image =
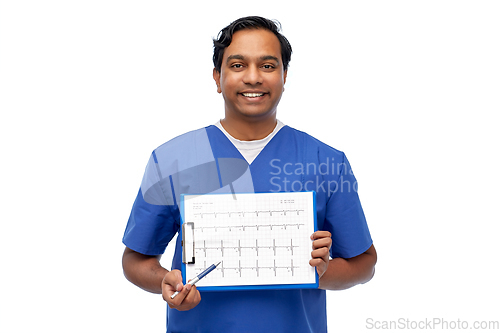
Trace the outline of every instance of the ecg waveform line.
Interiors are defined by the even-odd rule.
[[[238,267],[225,266],[223,261],[221,265],[215,270],[220,272],[223,278],[225,275],[225,271],[236,271],[242,278],[242,271],[247,270],[256,271],[256,276],[259,277],[259,273],[264,270],[273,270],[275,278],[277,275],[277,271],[281,269],[285,269],[290,272],[293,278],[296,269],[300,269],[302,267],[294,265],[293,259],[290,259],[290,266],[284,266],[276,265],[276,260],[273,260],[273,266],[260,266],[257,259],[255,263],[255,266],[247,267],[241,265],[241,260],[238,260]],[[204,271],[207,267],[207,263],[204,260],[204,266],[195,270],[200,272]]]
[[[247,211],[243,211],[221,212],[207,212],[193,213],[193,216],[203,218],[204,215],[209,215],[215,217],[213,218],[217,218],[217,215],[228,215],[228,217],[230,217],[235,214],[238,214],[240,218],[241,217],[245,217],[245,213],[246,214],[248,215],[253,214],[258,218],[260,213],[261,215],[264,213],[270,214],[267,216],[273,216],[273,212],[274,213],[276,217],[276,214],[282,213],[284,217],[288,213],[296,213],[296,215],[300,215],[300,213],[305,211],[302,209],[294,209],[288,210],[284,209],[286,210],[267,210]]]
[[[238,240],[238,246],[224,246],[224,240],[220,240],[220,246],[206,246],[206,240],[203,240],[203,246],[198,246],[200,247],[195,246],[195,250],[203,251],[205,258],[206,256],[206,250],[221,250],[221,256],[224,257],[224,251],[232,249],[232,250],[237,250],[241,258],[242,249],[255,249],[257,257],[259,254],[259,249],[272,249],[276,257],[276,250],[280,248],[284,248],[285,249],[290,250],[292,255],[294,254],[294,248],[298,248],[301,246],[293,244],[293,239],[290,239],[290,245],[276,245],[276,239],[273,239],[273,245],[264,245],[258,246],[258,238],[255,241],[255,246],[241,246],[241,240]]]
[[[196,226],[196,229],[200,231],[200,232],[204,232],[204,230],[213,230],[216,232],[220,229],[229,229],[229,231],[232,231],[232,229],[241,229],[245,232],[247,228],[256,228],[258,232],[261,228],[268,228],[271,230],[276,227],[283,227],[286,231],[288,227],[296,227],[298,230],[301,226],[305,226],[305,224],[303,223],[282,223],[280,224],[268,224],[260,225],[256,224],[250,225],[234,225],[230,226],[226,225],[210,226]]]

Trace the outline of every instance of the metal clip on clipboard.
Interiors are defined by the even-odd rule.
[[[184,264],[195,264],[195,254],[194,231],[194,223],[192,222],[182,223],[182,260]]]

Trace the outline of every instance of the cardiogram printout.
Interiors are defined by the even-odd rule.
[[[315,192],[285,192],[283,193],[263,193],[183,195],[181,200],[183,252],[183,260],[182,271],[185,282],[199,274],[211,265],[222,261],[220,265],[196,284],[200,290],[305,288],[317,288],[318,280],[315,268],[310,266],[312,243],[310,237],[316,229]]]

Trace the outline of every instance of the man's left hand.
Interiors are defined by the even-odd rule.
[[[330,249],[332,244],[331,233],[327,231],[317,231],[310,236],[313,241],[313,250],[311,253],[312,258],[309,262],[311,266],[316,267],[320,279],[326,271],[328,267],[329,261],[329,255]]]

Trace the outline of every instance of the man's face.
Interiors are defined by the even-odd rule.
[[[248,121],[266,118],[273,115],[280,100],[286,78],[286,71],[284,71],[281,56],[281,48],[278,38],[270,31],[263,29],[247,29],[234,32],[231,44],[225,49],[220,73],[214,69],[213,75],[218,88],[218,92],[222,94],[225,101],[226,117],[236,117]]]

